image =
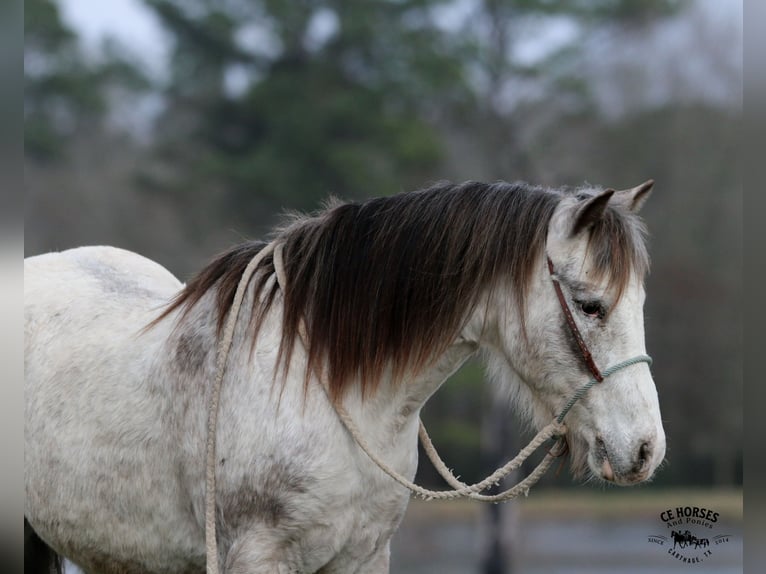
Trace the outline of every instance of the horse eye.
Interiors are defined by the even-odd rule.
[[[603,317],[605,313],[604,314],[604,309],[600,302],[596,301],[585,301],[579,303],[580,308],[584,314],[594,317]]]

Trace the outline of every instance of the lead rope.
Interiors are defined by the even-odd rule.
[[[245,269],[236,290],[230,313],[227,319],[217,355],[216,375],[208,404],[208,419],[206,453],[206,485],[205,518],[206,558],[208,574],[219,574],[218,553],[216,533],[216,434],[218,411],[222,383],[226,367],[226,361],[231,347],[237,317],[248,283],[260,262],[274,250],[274,243],[269,243],[253,258]]]
[[[450,470],[439,456],[423,424],[419,420],[419,437],[427,455],[437,470],[453,490],[437,491],[426,489],[414,483],[386,464],[372,449],[361,434],[353,419],[343,405],[332,400],[327,383],[320,377],[321,386],[343,425],[364,453],[386,474],[417,496],[426,500],[465,498],[491,502],[503,502],[524,494],[541,478],[556,457],[562,453],[566,427],[562,422],[565,415],[590,387],[600,381],[593,378],[576,392],[557,418],[543,428],[518,455],[480,482],[470,485],[461,482]],[[207,570],[208,574],[219,574],[216,532],[215,461],[217,419],[221,388],[226,366],[226,361],[231,347],[236,321],[249,280],[263,259],[273,253],[274,267],[277,281],[283,291],[287,283],[283,259],[283,244],[271,242],[253,258],[244,271],[237,288],[218,350],[216,375],[208,406],[208,427],[206,467],[206,496],[205,529]],[[556,438],[559,449],[553,454],[549,450],[534,470],[524,479],[514,486],[496,495],[483,495],[479,493],[498,484],[501,480],[517,469],[544,443],[551,438]],[[651,358],[646,355],[641,355],[617,364],[603,371],[603,379],[630,365],[642,362],[651,363]],[[304,347],[308,348],[305,326],[302,322],[299,327],[299,336]]]

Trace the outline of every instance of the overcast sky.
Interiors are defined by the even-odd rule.
[[[160,74],[167,59],[168,44],[159,21],[141,0],[58,0],[62,13],[62,18],[79,33],[84,44],[88,48],[95,49],[106,35],[112,35],[119,39],[137,55],[149,68],[153,74]]]
[[[64,20],[78,31],[86,47],[94,49],[106,35],[113,35],[134,51],[145,63],[154,74],[161,73],[167,60],[168,44],[158,20],[141,0],[58,0]],[[691,0],[706,11],[725,20],[742,22],[742,0]],[[556,43],[561,40],[560,35],[567,36],[567,30],[554,30],[542,40]],[[525,46],[531,59],[539,51],[546,51],[545,46]],[[455,14],[461,13],[456,9]]]

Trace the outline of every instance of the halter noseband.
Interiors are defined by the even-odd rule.
[[[598,367],[574,319],[573,314],[564,294],[559,281],[555,278],[554,266],[549,256],[547,262],[549,272],[557,297],[570,330],[575,339],[580,350],[585,364],[592,376],[588,382],[578,389],[556,419],[560,423],[571,408],[594,384],[603,382],[605,378],[626,367],[643,362],[651,365],[652,361],[651,357],[645,354],[639,355],[616,364],[602,371]]]

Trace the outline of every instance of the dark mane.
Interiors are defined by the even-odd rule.
[[[312,372],[326,372],[334,399],[339,398],[352,382],[359,380],[363,393],[374,391],[385,369],[390,367],[396,381],[407,371],[422,368],[450,345],[484,292],[505,280],[511,283],[516,304],[522,312],[532,273],[543,252],[550,218],[566,192],[521,184],[469,182],[457,185],[442,182],[427,189],[355,203],[337,203],[312,216],[300,217],[274,235],[283,244],[286,278],[280,361],[288,366],[302,320],[309,340],[307,377]],[[637,217],[612,206],[590,234],[598,272],[612,279],[620,292],[634,272],[645,272],[647,257]],[[231,306],[239,279],[250,260],[265,246],[264,242],[247,242],[219,256],[193,279],[158,320],[182,307],[186,313],[210,290],[215,288],[219,333]],[[256,299],[251,319],[255,337],[279,291],[275,281],[269,281],[275,270],[272,256],[264,258],[253,280]]]

